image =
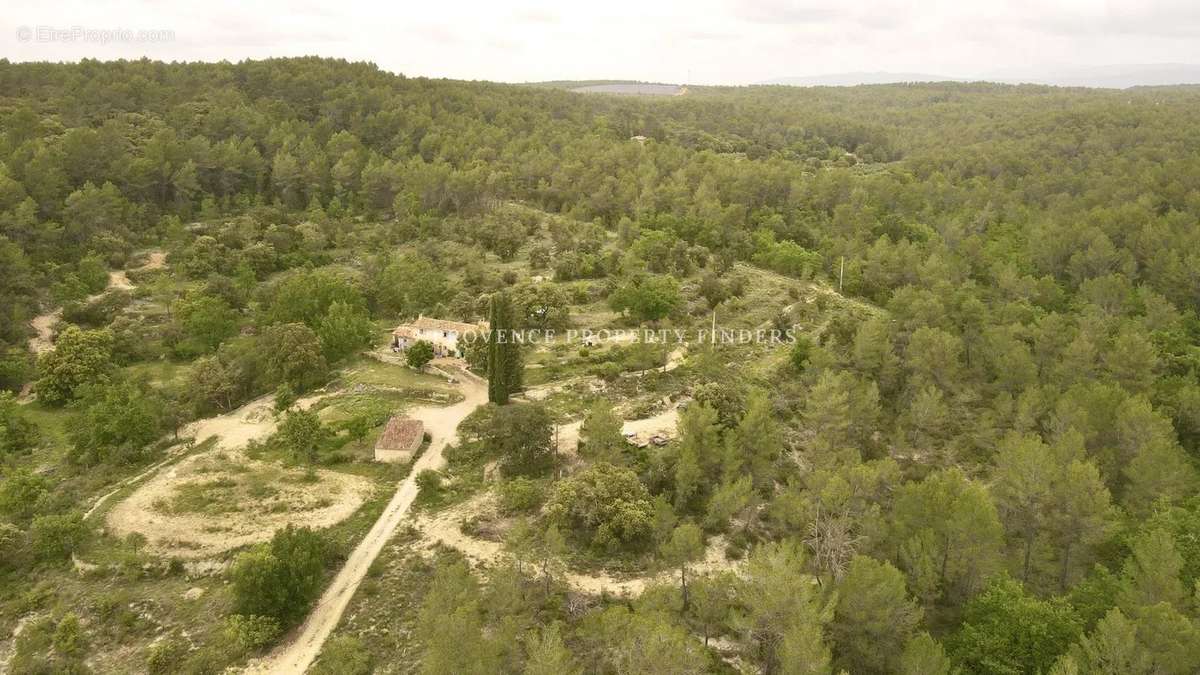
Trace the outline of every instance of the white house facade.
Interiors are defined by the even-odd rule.
[[[392,347],[394,351],[403,351],[416,342],[425,341],[433,345],[435,356],[442,357],[463,357],[463,337],[472,334],[480,334],[489,330],[488,322],[480,322],[476,324],[438,319],[420,316],[415,321],[397,326],[394,330]]]

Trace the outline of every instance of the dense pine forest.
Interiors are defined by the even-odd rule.
[[[844,88],[694,87],[672,98],[581,94],[555,88],[402,77],[363,63],[301,58],[232,63],[0,63],[0,640],[0,661],[13,673],[111,672],[214,673],[251,663],[285,644],[404,478],[421,486],[415,507],[428,522],[488,503],[441,538],[404,524],[374,564],[310,673],[539,673],[1197,673],[1200,660],[1200,88],[1100,90],[982,84],[910,84]],[[380,467],[369,450],[393,410],[463,398],[410,350],[406,363],[383,363],[392,326],[424,315],[467,322],[502,316],[517,328],[796,327],[799,339],[786,345],[689,345],[530,345],[498,376],[482,352],[466,354],[472,370],[513,390],[514,403],[482,405],[463,422],[441,468]],[[206,518],[262,503],[268,529],[206,554],[203,536],[185,545],[121,528],[146,472],[173,461],[207,464],[212,480],[181,487],[145,508]],[[279,423],[240,449],[181,433],[263,401]],[[639,447],[622,439],[622,421],[677,414],[677,436]],[[341,517],[319,522],[332,483],[358,500]],[[270,519],[309,494],[295,522]],[[564,454],[560,434],[573,423],[581,441]]]

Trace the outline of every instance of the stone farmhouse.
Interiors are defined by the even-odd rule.
[[[405,350],[415,342],[423,340],[432,343],[436,357],[463,357],[463,347],[459,340],[469,334],[484,334],[490,329],[486,320],[474,324],[419,316],[416,320],[396,327],[393,332],[392,350],[397,352]]]

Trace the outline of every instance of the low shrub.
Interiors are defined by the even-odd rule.
[[[545,500],[545,489],[541,482],[523,477],[517,477],[502,484],[499,489],[501,506],[507,513],[528,512],[537,509]]]

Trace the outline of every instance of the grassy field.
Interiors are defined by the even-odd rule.
[[[347,388],[352,388],[356,385],[361,385],[411,390],[415,395],[424,392],[455,393],[455,388],[444,379],[431,374],[418,372],[403,365],[384,362],[372,357],[361,356],[345,365],[335,382],[343,385]]]

